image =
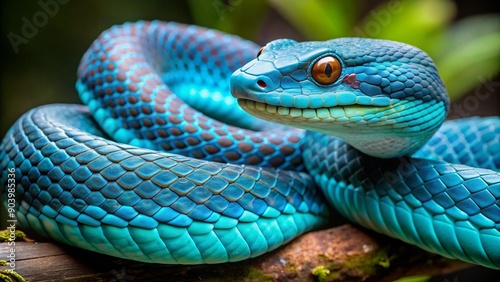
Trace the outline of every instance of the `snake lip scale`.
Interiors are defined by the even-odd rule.
[[[85,249],[135,261],[170,264],[209,264],[239,261],[269,252],[308,231],[324,227],[329,220],[331,206],[352,222],[435,253],[496,269],[500,266],[500,117],[470,118],[443,122],[450,105],[445,87],[431,58],[421,50],[399,42],[361,38],[341,38],[320,42],[298,42],[288,39],[273,40],[261,48],[252,42],[214,30],[172,22],[141,21],[110,27],[95,40],[84,55],[78,69],[77,91],[85,105],[44,105],[28,111],[9,130],[0,145],[0,193],[7,196],[8,171],[15,170],[16,218],[20,227],[33,230],[42,236]]]

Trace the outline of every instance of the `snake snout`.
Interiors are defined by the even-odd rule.
[[[269,77],[263,76],[255,76],[247,73],[240,70],[236,70],[233,74],[230,79],[230,83],[231,91],[232,95],[236,98],[241,98],[256,101],[263,101],[263,95],[275,88],[273,82]]]

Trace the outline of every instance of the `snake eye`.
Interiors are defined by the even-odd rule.
[[[314,80],[320,84],[327,85],[325,84],[330,84],[336,81],[339,77],[341,73],[341,65],[339,61],[335,57],[331,56],[326,57],[322,58],[315,63],[312,68],[312,76]]]
[[[259,57],[261,55],[265,48],[265,46],[264,46],[262,47],[261,47],[257,53],[257,56],[255,57]]]

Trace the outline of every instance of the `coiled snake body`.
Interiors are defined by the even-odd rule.
[[[138,22],[113,27],[101,34],[84,56],[78,71],[77,91],[87,107],[76,105],[47,105],[29,111],[12,126],[0,145],[2,194],[14,193],[17,224],[61,242],[98,252],[138,261],[177,264],[217,263],[242,260],[268,252],[309,230],[321,227],[329,220],[328,201],[344,216],[355,223],[443,255],[500,269],[500,119],[496,117],[448,121],[438,130],[446,115],[448,100],[445,89],[432,62],[426,54],[414,47],[391,41],[351,38],[299,43],[284,39],[271,42],[259,51],[255,44],[217,31],[174,23]],[[7,189],[8,179],[14,176],[17,184],[16,189]],[[255,116],[284,124],[280,126],[249,116],[245,111]],[[306,132],[289,126],[312,130]]]

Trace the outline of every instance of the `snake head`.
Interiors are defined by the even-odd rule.
[[[298,42],[288,39],[275,40],[263,47],[256,58],[234,72],[230,80],[232,94],[244,110],[253,115],[266,120],[336,136],[363,152],[376,157],[387,158],[410,155],[421,147],[430,138],[443,122],[449,107],[449,98],[433,62],[427,54],[415,47],[394,41],[359,38],[340,38],[322,42]]]

